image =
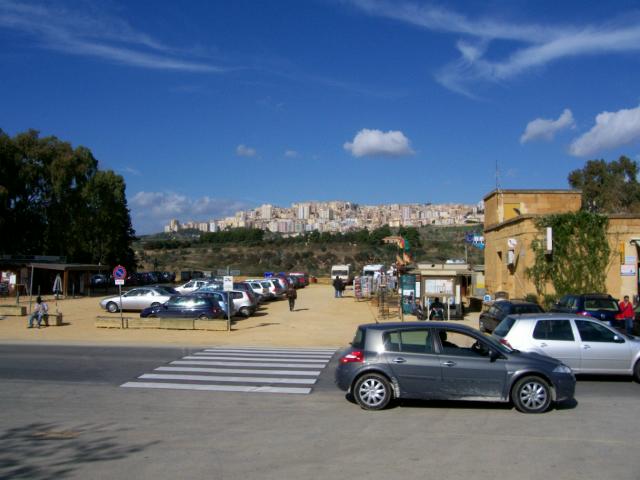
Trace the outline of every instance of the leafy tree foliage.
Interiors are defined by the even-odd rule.
[[[608,217],[604,216],[584,211],[545,216],[537,220],[536,225],[540,232],[540,237],[531,243],[535,258],[533,266],[527,269],[527,274],[533,280],[538,294],[549,299],[548,285],[552,284],[554,292],[551,296],[561,296],[568,293],[605,292],[606,269],[611,259],[611,252],[607,238]],[[547,227],[553,228],[553,255],[546,254],[543,236]]]
[[[123,178],[111,171],[98,170],[98,162],[89,149],[82,147],[73,148],[70,144],[53,137],[40,138],[38,132],[33,130],[18,134],[13,139],[0,130],[0,254],[40,254],[65,256],[70,262],[86,262],[108,264],[122,263],[130,268],[136,266],[131,244],[134,237],[125,195],[125,184]]]
[[[591,160],[586,163],[584,168],[572,171],[567,178],[571,187],[582,190],[583,194],[583,208],[592,212],[609,213],[640,213],[640,184],[637,180],[638,166],[636,162],[631,160],[625,156],[621,156],[618,160],[607,163],[603,160]]]

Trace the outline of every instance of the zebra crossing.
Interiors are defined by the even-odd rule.
[[[137,379],[124,383],[120,387],[135,388],[208,391],[213,392],[274,393],[289,394],[310,394],[319,376],[336,350],[323,348],[303,349],[299,348],[215,347],[193,353],[154,369],[152,373],[141,374]]]

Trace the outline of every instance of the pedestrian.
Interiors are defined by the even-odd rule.
[[[346,288],[346,282],[343,282],[341,279],[340,282],[340,298],[342,298],[344,294],[344,292]]]
[[[334,279],[333,283],[334,291],[334,297],[339,299],[342,295],[342,288],[343,284],[341,278],[337,276]]]
[[[628,335],[632,335],[633,328],[633,324],[635,315],[634,309],[632,304],[629,300],[629,296],[625,294],[623,301],[619,303],[620,313],[620,318],[623,320],[625,329]]]
[[[294,311],[295,302],[297,297],[297,292],[293,285],[291,283],[286,291],[286,295],[289,303],[289,307],[290,311]]]
[[[48,315],[48,307],[47,303],[42,300],[41,296],[38,296],[36,300],[36,304],[32,313],[29,318],[28,328],[32,328],[35,320],[39,329],[44,318],[45,322],[46,326],[48,323],[46,320],[46,315]]]

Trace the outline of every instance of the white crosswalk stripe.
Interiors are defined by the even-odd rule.
[[[120,386],[128,388],[189,390],[216,392],[270,393],[293,394],[309,394],[321,373],[334,354],[336,350],[312,348],[308,349],[298,348],[221,347],[207,349],[187,355],[164,366],[157,367],[153,373],[146,373]]]

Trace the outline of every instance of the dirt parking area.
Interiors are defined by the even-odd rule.
[[[350,289],[343,299],[335,299],[330,285],[313,284],[299,291],[294,312],[289,312],[287,300],[274,301],[265,303],[256,314],[248,319],[236,319],[231,332],[188,330],[116,329],[96,328],[94,324],[97,315],[108,315],[99,306],[100,297],[87,297],[55,301],[53,297],[45,297],[51,313],[63,312],[63,326],[27,329],[28,316],[17,317],[7,316],[0,320],[0,342],[32,342],[78,344],[143,345],[227,345],[307,347],[312,346],[341,347],[351,341],[357,324],[375,322],[377,312],[370,302],[355,300]],[[477,314],[472,314],[463,322],[477,327]],[[15,298],[3,298],[0,304],[15,304]],[[20,305],[29,305],[29,298],[21,298]],[[138,316],[138,312],[125,312],[125,316]],[[415,320],[414,316],[407,316],[406,320]]]

